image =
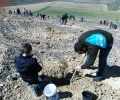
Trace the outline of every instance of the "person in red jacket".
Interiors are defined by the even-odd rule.
[[[28,10],[26,8],[25,13],[27,16],[28,14]]]
[[[82,65],[82,67],[81,65],[79,69],[83,69],[88,68],[93,65],[97,56],[98,52],[99,51],[100,51],[99,56],[98,68],[97,75],[93,80],[95,81],[99,81],[103,79],[103,74],[106,67],[107,61],[107,57],[109,53],[112,48],[113,42],[113,38],[112,34],[106,31],[99,29],[95,29],[97,30],[91,30],[84,33],[80,36],[77,43],[75,43],[74,48],[75,52],[79,53],[80,54],[86,53],[87,54],[87,58],[85,64]],[[75,68],[78,69],[78,68],[79,67]]]
[[[28,88],[32,93],[34,96],[37,96],[37,93],[39,89],[40,89],[43,84],[43,81],[39,75],[38,77],[38,71],[39,73],[42,69],[42,68],[37,61],[37,59],[32,57],[33,55],[31,54],[32,50],[32,46],[28,43],[25,43],[21,45],[20,50],[21,54],[15,58],[15,67],[18,72],[19,72],[21,77],[28,87]]]
[[[110,30],[113,26],[113,23],[111,21],[110,24]]]

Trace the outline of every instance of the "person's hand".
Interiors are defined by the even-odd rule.
[[[82,68],[80,67],[82,66],[79,65],[75,66],[76,71],[77,70],[80,70]]]

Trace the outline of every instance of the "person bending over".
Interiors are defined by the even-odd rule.
[[[96,77],[93,78],[94,81],[99,81],[103,79],[103,73],[106,67],[107,62],[107,58],[110,51],[112,47],[113,43],[113,38],[112,34],[106,31],[99,29],[94,29],[96,30],[91,30],[84,33],[78,38],[78,42],[76,44],[75,42],[74,48],[75,52],[79,53],[80,54],[86,53],[87,54],[87,58],[85,64],[84,64],[78,68],[75,69],[83,69],[88,68],[93,65],[97,56],[98,52],[99,51],[100,51],[99,55],[98,70],[96,74],[97,74]]]

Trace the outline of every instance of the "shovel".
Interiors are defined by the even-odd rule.
[[[71,83],[74,76],[77,70],[75,68],[75,70],[70,80],[70,84]],[[86,55],[85,53],[85,55],[81,61],[80,64],[80,66],[83,61]],[[78,64],[76,67],[80,67]]]

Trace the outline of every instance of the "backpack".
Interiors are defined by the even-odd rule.
[[[106,48],[107,47],[107,43],[106,38],[100,33],[96,33],[98,34],[94,34],[88,37],[85,41],[91,44],[98,46],[102,48]]]

